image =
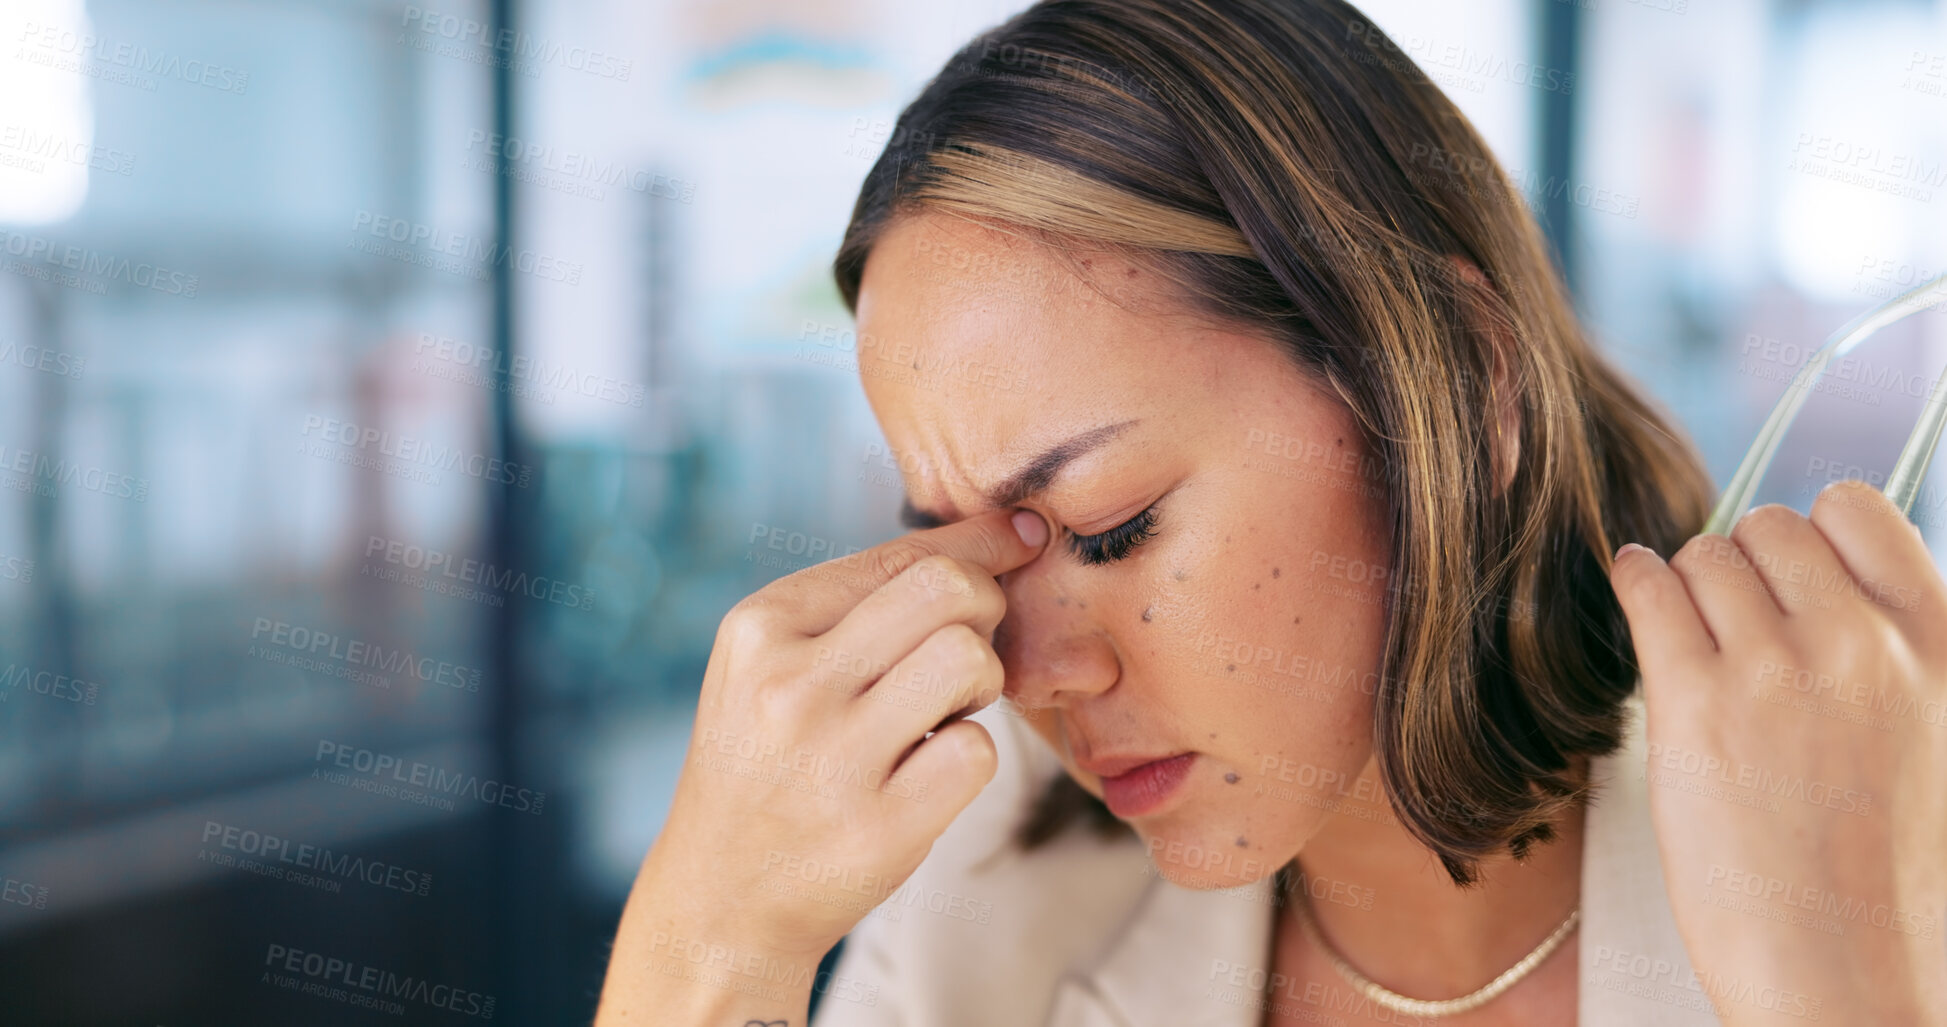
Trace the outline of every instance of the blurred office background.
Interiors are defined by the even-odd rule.
[[[16,0],[0,12],[0,858],[0,1022],[42,1024],[457,1023],[482,1016],[522,1024],[587,1022],[623,895],[665,812],[717,618],[739,597],[797,566],[893,536],[900,481],[860,395],[828,266],[858,185],[904,103],[960,42],[1024,5],[996,0],[214,0]],[[1692,429],[1721,483],[1808,349],[1859,309],[1947,267],[1947,0],[1377,0],[1362,6],[1473,118],[1526,189],[1560,251],[1591,328]],[[1902,324],[1810,403],[1765,490],[1803,510],[1828,475],[1884,473],[1947,350],[1941,315]],[[470,999],[380,1012],[293,990],[278,957],[295,950],[446,984]],[[410,798],[418,773],[466,782],[432,804]],[[1930,485],[1915,514],[1932,532],[1947,518],[1947,495]]]

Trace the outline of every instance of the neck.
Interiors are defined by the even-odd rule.
[[[1355,969],[1388,989],[1418,999],[1446,999],[1471,993],[1514,965],[1542,942],[1579,904],[1584,816],[1579,808],[1557,825],[1555,841],[1531,847],[1524,863],[1504,854],[1479,863],[1477,883],[1464,889],[1455,885],[1437,858],[1393,817],[1388,807],[1369,819],[1337,813],[1307,842],[1296,864],[1302,869],[1312,917],[1331,946]],[[1301,912],[1296,898],[1279,910],[1279,939],[1298,936]],[[1361,776],[1368,779],[1356,794],[1379,795],[1377,763],[1369,761]]]

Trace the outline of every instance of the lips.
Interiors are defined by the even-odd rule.
[[[1081,759],[1076,760],[1077,765],[1082,769],[1105,779],[1119,776],[1146,764],[1170,758],[1179,754],[1174,752],[1155,755],[1145,755]]]
[[[1128,819],[1158,812],[1179,790],[1197,758],[1197,753],[1183,753],[1162,758],[1142,757],[1096,760],[1082,766],[1101,777],[1104,802],[1117,817]],[[1103,775],[1098,767],[1117,772]]]

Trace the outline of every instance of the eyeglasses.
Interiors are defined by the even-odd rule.
[[[1947,274],[1927,282],[1850,321],[1828,338],[1793,378],[1750,448],[1704,528],[1704,533],[1724,535],[1749,509],[1759,484],[1784,435],[1808,397],[1813,385],[1833,357],[1843,356],[1875,332],[1947,299]],[[1884,494],[1904,513],[1910,512],[1947,420],[1947,368],[1943,370],[1929,394],[1925,406],[1888,479]]]

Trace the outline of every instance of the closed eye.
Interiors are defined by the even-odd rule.
[[[1070,533],[1068,541],[1069,548],[1085,565],[1100,565],[1123,559],[1139,545],[1155,533],[1157,518],[1157,506],[1153,504],[1126,522],[1097,535],[1081,535]]]

